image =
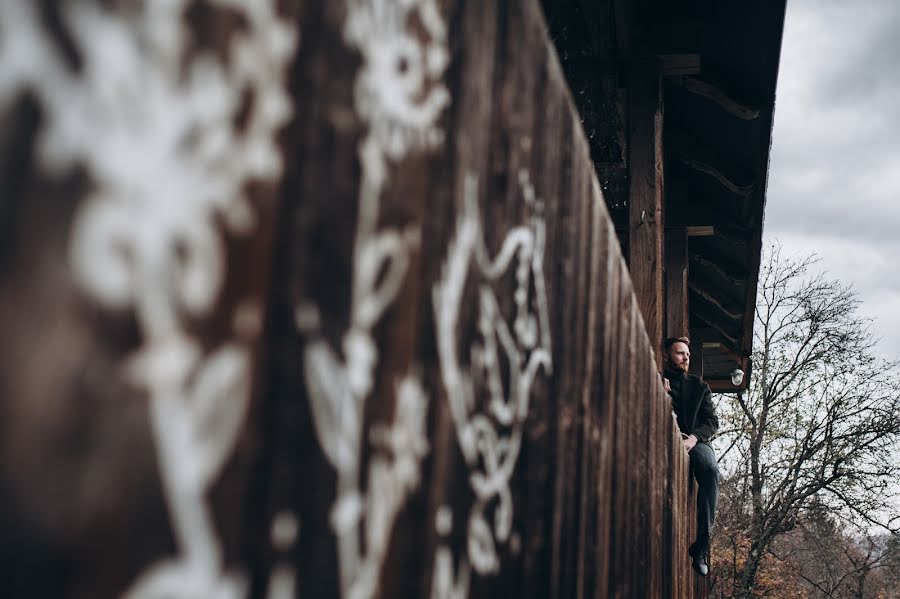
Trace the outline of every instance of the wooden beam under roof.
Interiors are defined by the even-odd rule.
[[[714,329],[720,333],[722,337],[735,347],[741,347],[740,342],[740,338],[742,331],[739,325],[735,324],[733,319],[726,317],[729,324],[725,324],[719,321],[715,315],[711,314],[708,301],[701,297],[692,293],[690,301],[691,303],[690,313],[692,318],[696,318],[699,321],[706,327]]]
[[[733,228],[729,228],[724,226],[714,228],[716,237],[734,247],[746,247],[751,241],[755,231],[741,231]]]
[[[666,228],[683,228],[689,226],[709,226],[716,227],[731,222],[731,216],[727,211],[716,207],[710,203],[693,201],[682,199],[673,201],[671,194],[667,207]],[[669,190],[673,187],[673,182],[678,179],[668,176]]]
[[[631,60],[628,67],[628,126],[630,143],[628,148],[629,188],[629,268],[635,293],[649,338],[657,345],[663,336],[664,295],[663,278],[663,148],[662,79],[658,60],[654,55]],[[661,353],[656,356],[659,363]]]
[[[718,86],[707,81],[690,76],[680,76],[678,77],[670,77],[670,81],[690,92],[708,99],[717,104],[727,113],[741,120],[756,120],[760,114],[760,108],[736,100]]]
[[[695,75],[701,73],[701,55],[698,53],[685,53],[683,54],[663,54],[657,55],[661,63],[661,68],[663,76],[668,77],[681,77],[689,75]]]
[[[615,31],[615,38],[619,53],[622,59],[626,61],[630,59],[635,43],[632,32],[634,27],[634,3],[627,0],[612,0],[613,4],[613,8]]]
[[[711,348],[718,348],[718,350],[728,354],[738,361],[747,356],[737,345],[730,341],[716,329],[709,327],[693,327],[691,330],[691,340]]]
[[[718,331],[726,341],[733,346],[738,346],[739,340],[726,332],[713,321],[713,319],[703,316],[694,311],[693,314],[705,327],[712,328]]]
[[[683,336],[689,332],[688,297],[688,246],[687,231],[683,229],[671,229],[666,231],[666,337],[674,337]]]
[[[717,330],[707,327],[693,327],[691,331],[692,371],[694,364],[694,355],[702,356],[706,360],[715,360],[719,356],[726,362],[730,361],[734,367],[741,368],[746,375],[740,386],[734,386],[730,379],[730,371],[734,368],[729,368],[724,371],[720,368],[712,372],[704,372],[704,379],[713,392],[733,392],[747,389],[749,385],[750,372],[751,366],[750,356],[739,350],[729,341],[723,338]]]
[[[703,379],[709,386],[712,393],[733,393],[747,390],[749,383],[749,376],[746,374],[748,370],[747,368],[742,368],[745,372],[745,378],[741,385],[736,387],[732,384],[729,378],[723,379]]]
[[[691,336],[690,350],[691,354],[689,365],[689,373],[702,378],[704,377],[704,354],[703,345],[701,342],[697,341]]]
[[[731,286],[737,287],[746,284],[746,273],[742,276],[727,272],[718,264],[695,253],[689,253],[689,261],[692,265],[692,269],[699,270],[706,270],[712,272],[714,276],[721,279]]]
[[[742,357],[728,344],[720,341],[718,342],[703,342],[704,349],[715,349],[727,355],[738,363],[741,363]]]
[[[752,239],[753,231],[739,227],[727,221],[717,223],[701,224],[701,221],[695,224],[685,225],[688,229],[691,229],[697,232],[690,235],[694,237],[707,236],[716,236],[733,245],[746,246]],[[707,232],[711,229],[711,233]]]
[[[723,187],[735,195],[746,198],[751,196],[754,190],[754,186],[753,182],[745,182],[739,181],[735,175],[725,172],[724,168],[714,164],[710,161],[701,159],[689,154],[683,154],[680,158],[680,162],[693,171],[707,175],[711,177],[715,180]]]
[[[733,300],[729,301],[725,299],[720,295],[713,293],[694,282],[690,280],[689,285],[689,289],[704,299],[717,308],[731,319],[739,320],[743,318],[743,306]]]
[[[743,317],[743,300],[744,282],[732,283],[730,279],[718,277],[718,272],[699,266],[694,262],[691,269],[690,283],[715,299],[718,305],[722,305],[726,313],[733,318]]]
[[[716,234],[715,228],[710,225],[692,225],[684,227],[689,237],[710,237]]]
[[[747,280],[751,274],[746,268],[725,256],[720,252],[716,251],[711,241],[704,239],[696,239],[691,241],[690,250],[691,255],[696,256],[716,265],[720,269],[732,277]]]
[[[730,378],[730,370],[727,374],[721,371],[717,372],[715,376],[704,379],[713,393],[722,393],[746,391],[749,387],[750,380],[752,375],[752,361],[750,356],[738,357],[727,355],[727,359],[733,361],[734,367],[740,368],[744,373],[744,378],[740,385],[733,385]],[[710,351],[719,351],[714,349],[710,348]]]
[[[589,33],[588,38],[588,42],[591,46],[592,54],[600,56],[609,56],[609,36],[602,27],[609,22],[611,15],[611,8],[608,2],[597,2],[593,0],[579,0],[578,5],[584,17],[583,22]]]
[[[701,54],[704,47],[706,31],[704,25],[696,20],[681,19],[679,20],[666,20],[651,22],[643,22],[637,29],[635,37],[636,43],[651,52],[659,55],[666,54]]]
[[[731,236],[748,239],[752,237],[752,228],[743,223],[739,223],[733,205],[729,205],[709,199],[703,192],[697,192],[684,180],[684,176],[674,169],[667,173],[667,181],[666,228],[681,228],[691,226],[707,226],[719,230],[725,231]]]
[[[750,233],[745,231],[739,230],[718,224],[682,224],[681,228],[687,229],[688,237],[709,237],[718,236],[734,244],[746,245],[750,239]]]

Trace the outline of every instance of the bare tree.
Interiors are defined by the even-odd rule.
[[[885,569],[895,570],[898,565],[895,540],[889,535],[872,533],[866,530],[854,530],[845,526],[829,515],[826,510],[818,510],[814,505],[792,531],[776,539],[769,548],[771,554],[807,586],[810,596],[834,599],[860,599],[883,596],[887,581],[879,574]]]
[[[877,525],[896,532],[900,517],[890,503],[900,466],[893,452],[900,439],[900,387],[895,380],[898,364],[877,358],[872,323],[858,315],[858,300],[851,288],[814,272],[815,257],[785,257],[777,245],[768,248],[761,268],[754,330],[753,379],[749,392],[724,399],[719,412],[725,424],[723,469],[733,481],[731,502],[745,515],[743,532],[748,544],[732,583],[735,597],[752,597],[760,566],[775,539],[792,529],[813,504],[841,521]]]

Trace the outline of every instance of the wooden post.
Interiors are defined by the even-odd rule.
[[[688,272],[687,233],[686,228],[667,229],[665,250],[666,266],[666,337],[682,336],[688,334],[689,329],[687,276]]]
[[[628,78],[629,158],[630,181],[629,204],[629,266],[638,302],[651,343],[659,347],[663,331],[663,161],[662,140],[663,118],[660,68],[656,57],[636,59],[629,67]],[[661,363],[661,350],[657,349],[657,362]]]
[[[690,347],[691,355],[689,373],[703,378],[703,343],[701,339],[696,339],[692,338]]]

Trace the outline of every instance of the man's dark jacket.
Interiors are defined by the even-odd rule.
[[[700,442],[708,442],[717,431],[719,424],[711,397],[710,387],[698,377],[690,374],[685,374],[680,378],[672,372],[667,371],[666,375],[675,392],[675,386],[680,383],[679,414],[676,414],[679,426],[684,434],[694,434]]]

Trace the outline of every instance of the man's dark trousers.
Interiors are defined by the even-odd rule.
[[[697,540],[708,538],[714,523],[719,490],[719,472],[717,466],[717,459],[714,451],[711,446],[704,442],[698,442],[689,453],[691,469],[698,483],[697,500]]]
[[[717,432],[719,424],[712,401],[710,387],[697,376],[667,369],[665,375],[670,381],[670,394],[679,430],[686,435],[693,434],[699,440],[689,453],[691,468],[698,483],[697,512],[697,540],[701,547],[708,543],[715,517],[719,486],[716,454],[708,442]]]

